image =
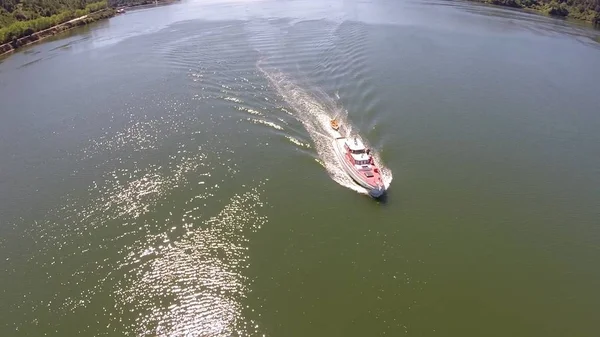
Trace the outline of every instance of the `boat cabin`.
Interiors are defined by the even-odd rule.
[[[358,154],[365,153],[366,151],[365,147],[361,140],[357,138],[353,138],[355,139],[346,139],[345,144],[346,148],[352,153],[354,154]]]
[[[371,164],[371,158],[368,153],[368,151],[365,147],[361,140],[357,138],[352,139],[346,139],[345,144],[345,149],[349,154],[354,164],[359,166]]]

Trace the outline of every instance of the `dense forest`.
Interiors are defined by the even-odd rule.
[[[596,24],[600,24],[600,0],[474,0],[476,1],[488,3],[492,4],[517,8],[528,8],[540,11],[550,15],[565,17],[588,21]]]
[[[17,21],[26,21],[43,17],[47,17],[71,11],[83,10],[90,4],[99,2],[101,0],[0,0],[0,28],[5,27]],[[103,2],[105,8],[107,2]]]
[[[91,0],[0,0],[0,44],[12,41],[19,38],[30,35],[34,33],[82,16],[102,10],[107,8],[109,4],[105,1]]]

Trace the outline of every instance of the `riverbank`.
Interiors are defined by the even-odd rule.
[[[148,0],[130,1],[126,0],[124,1],[120,1],[116,0],[111,2],[112,6],[118,10],[135,9],[148,7],[160,5],[168,5],[179,1],[181,0]]]
[[[499,6],[531,10],[555,17],[568,18],[589,22],[595,25],[600,25],[600,12],[598,12],[592,3],[578,3],[577,1],[565,2],[558,2],[554,0],[548,2],[536,0],[470,0],[472,1]]]
[[[94,22],[112,17],[116,14],[116,10],[112,8],[108,8],[93,13],[76,18],[66,22],[32,34],[12,41],[6,44],[0,45],[0,56],[14,51],[19,48],[32,44],[70,29],[80,26],[86,25]]]

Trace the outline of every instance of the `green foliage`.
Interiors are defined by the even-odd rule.
[[[588,21],[596,24],[600,24],[600,0],[474,0],[477,1],[491,3],[491,4],[517,8],[528,8],[538,10],[550,15],[564,17],[570,17],[576,19]]]
[[[102,1],[98,2],[94,2],[86,5],[85,9],[90,13],[95,12],[108,7],[108,5],[107,1]]]
[[[88,10],[88,12],[93,12],[107,7],[109,2],[105,1],[96,0],[0,0],[0,28],[4,28],[17,21],[27,21],[36,19],[42,17],[49,17],[70,11],[81,10]]]
[[[85,15],[107,8],[108,5],[106,1],[88,3],[84,0],[78,1],[71,1],[73,8],[55,7],[64,9],[56,10],[52,7],[45,8],[32,6],[37,2],[27,2],[29,7],[23,6],[23,3],[15,3],[19,0],[0,0],[3,7],[4,13],[8,13],[11,8],[13,13],[18,12],[19,16],[13,16],[14,20],[6,20],[1,22],[8,22],[10,23],[0,29],[0,44],[6,43],[25,36],[28,36],[34,33]],[[18,17],[25,17],[27,20],[18,21]],[[42,14],[55,13],[48,16]],[[54,3],[50,1],[49,4]],[[30,10],[33,8],[37,10]],[[27,10],[22,8],[28,8]]]
[[[569,11],[567,3],[563,2],[562,3],[558,3],[554,0],[548,4],[545,5],[544,12],[551,15],[565,17],[569,15]]]

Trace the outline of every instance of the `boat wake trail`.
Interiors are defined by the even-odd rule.
[[[335,100],[322,91],[318,90],[308,91],[300,86],[286,74],[276,69],[271,69],[260,60],[257,64],[259,71],[266,77],[277,92],[292,109],[293,116],[302,123],[304,127],[309,134],[319,157],[317,161],[323,166],[334,181],[343,186],[362,194],[368,194],[367,190],[353,181],[344,170],[342,164],[334,152],[332,141],[340,135],[330,127],[330,120],[336,118],[344,126],[340,130],[341,136],[357,136],[347,118],[347,111],[340,107]],[[392,174],[390,170],[383,166],[380,158],[375,156],[376,162],[380,164],[382,175],[386,188],[391,184]]]

